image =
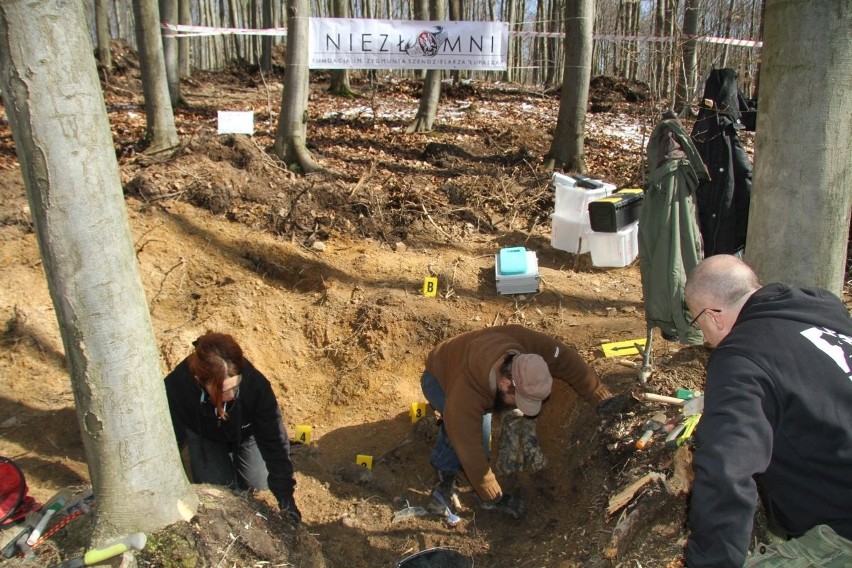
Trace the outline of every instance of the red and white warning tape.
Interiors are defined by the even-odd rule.
[[[248,29],[186,25],[163,23],[162,28],[175,33],[169,35],[176,37],[223,35],[252,35],[287,36],[287,28]],[[702,35],[694,36],[682,36],[677,38],[668,36],[641,36],[606,34],[596,34],[593,39],[600,40],[652,42],[682,42],[693,38],[696,42],[730,45],[740,47],[761,47],[763,43],[759,41],[731,38],[726,38]],[[545,37],[562,38],[566,34],[559,32],[541,32],[511,31],[509,35],[526,38]]]
[[[640,36],[608,34],[596,34],[593,39],[600,40],[625,41],[658,42],[682,42],[692,39],[698,42],[722,44],[744,47],[761,47],[763,43],[759,41],[731,38],[725,38],[703,35],[690,36],[684,35],[679,37],[663,36],[654,36],[644,35]],[[510,32],[511,35],[526,37],[553,37],[562,38],[566,34],[555,32],[533,32],[519,31],[517,32]]]
[[[162,22],[162,28],[176,33],[170,35],[176,37],[199,36],[222,35],[258,35],[281,36],[287,36],[286,28],[248,29],[201,26],[173,24]]]

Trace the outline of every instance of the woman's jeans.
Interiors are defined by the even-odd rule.
[[[443,423],[441,423],[437,438],[436,444],[430,457],[430,464],[439,471],[454,473],[462,470],[461,463],[453,448]],[[421,388],[429,404],[443,416],[446,402],[446,395],[437,380],[428,371],[424,371],[421,380]],[[486,412],[483,416],[482,423],[483,446],[487,460],[490,453],[491,421],[492,415]]]
[[[767,545],[759,544],[745,562],[742,568],[849,568],[852,564],[852,542],[838,535],[828,525],[818,525],[801,536],[779,544]]]
[[[231,452],[227,444],[209,441],[187,430],[187,440],[191,472],[192,482],[227,486],[232,489],[247,490],[268,490],[267,478],[268,472],[253,435],[244,439],[236,452]]]

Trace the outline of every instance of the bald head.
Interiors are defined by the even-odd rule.
[[[738,257],[730,255],[714,255],[700,262],[689,276],[685,286],[685,295],[687,302],[690,306],[708,302],[722,308],[733,308],[737,303],[741,303],[761,286],[757,275],[749,266]]]

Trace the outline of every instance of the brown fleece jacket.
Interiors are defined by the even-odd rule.
[[[553,378],[564,381],[580,395],[594,405],[612,395],[601,382],[597,374],[574,349],[546,334],[517,325],[504,325],[467,332],[444,341],[430,352],[426,360],[426,369],[441,385],[446,395],[446,402],[443,420],[452,445],[462,465],[466,476],[481,498],[492,501],[502,493],[482,447],[482,416],[493,408],[496,398],[496,386],[492,386],[489,379],[492,367],[508,353],[534,353],[543,357]]]

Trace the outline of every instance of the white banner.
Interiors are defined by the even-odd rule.
[[[508,24],[499,22],[389,20],[322,18],[310,18],[310,69],[447,69],[499,71],[507,69],[508,37]]]

